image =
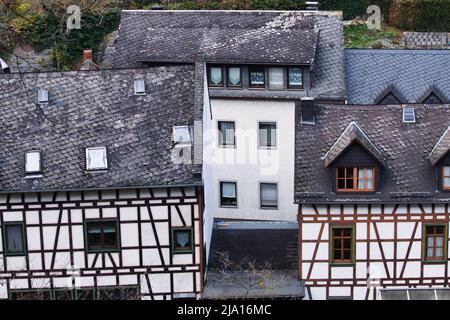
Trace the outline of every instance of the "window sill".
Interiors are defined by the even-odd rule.
[[[43,178],[43,175],[41,174],[26,174],[28,175],[24,176],[24,179],[32,179]]]
[[[87,249],[86,252],[87,254],[102,253],[116,253],[120,252],[120,249]]]
[[[193,253],[193,249],[189,249],[191,250],[181,250],[177,251],[173,250],[172,253],[173,254],[191,254]]]
[[[422,260],[423,264],[443,264],[447,263],[447,260]]]
[[[217,147],[224,149],[236,149],[236,145],[220,145]]]
[[[97,170],[87,170],[86,169],[85,174],[91,174],[102,173],[106,173],[109,171],[106,169],[99,169]]]
[[[219,208],[238,208],[238,207],[236,204],[235,206],[231,205],[219,205]]]
[[[260,206],[260,209],[263,210],[277,210],[280,208],[276,207],[264,207]]]
[[[277,150],[278,148],[276,146],[272,147],[263,146],[259,146],[258,149],[261,150]]]
[[[10,253],[5,252],[5,256],[8,257],[13,257],[26,256],[27,254],[26,252],[22,252]]]
[[[343,263],[337,262],[330,262],[329,265],[331,267],[346,267],[355,266],[356,263],[354,262],[341,262]]]

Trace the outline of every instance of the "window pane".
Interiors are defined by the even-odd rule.
[[[87,157],[87,169],[90,170],[103,169],[107,169],[107,159],[106,148],[88,148],[86,149]]]
[[[343,259],[346,260],[351,260],[351,251],[350,249],[346,250],[348,249],[344,249],[344,254]]]
[[[338,168],[338,178],[345,178],[345,168]]]
[[[235,129],[235,125],[234,122],[226,122],[222,121],[218,123],[219,129],[219,145],[226,146],[234,146]]]
[[[333,258],[336,260],[340,260],[342,259],[341,252],[342,254],[341,250],[334,250]]]
[[[185,247],[190,247],[191,234],[190,230],[178,230],[176,231],[175,232],[175,242],[176,247],[187,248]]]
[[[353,178],[353,168],[347,168],[346,171],[346,178],[351,179]]]
[[[191,142],[190,132],[189,131],[189,127],[187,126],[179,126],[174,128],[174,142],[179,143],[187,143]]]
[[[274,123],[261,123],[259,124],[260,138],[260,146],[267,147],[271,147],[276,146],[276,124]]]
[[[450,178],[450,166],[445,166],[443,167],[444,175],[445,176],[449,176]]]
[[[302,86],[302,73],[301,68],[289,68],[288,83],[289,87],[292,88],[298,88]]]
[[[438,247],[442,247],[443,245],[443,238],[441,236],[437,236],[439,237],[436,237],[436,246]]]
[[[352,189],[354,188],[354,184],[353,179],[347,179],[346,182],[346,188],[348,189]]]
[[[250,77],[250,84],[249,82],[250,87],[265,87],[265,71],[264,67],[253,67],[249,69]]]
[[[211,67],[210,70],[210,85],[217,86],[223,86],[223,80],[222,67]]]
[[[339,239],[335,239],[334,242],[334,248],[337,249],[341,249],[342,247],[342,241]]]
[[[241,68],[239,67],[229,67],[228,70],[228,85],[231,86],[241,86]]]
[[[26,155],[26,163],[25,168],[27,173],[38,172],[41,170],[40,161],[40,152],[27,152]]]
[[[234,198],[236,197],[236,187],[235,183],[222,183],[222,195],[223,197]]]
[[[87,222],[87,241],[88,249],[114,249],[118,247],[117,230],[117,226],[116,221],[96,221],[94,222]]]
[[[437,249],[436,247],[436,257],[442,257],[443,255],[443,249],[438,247]]]
[[[373,189],[373,180],[371,179],[367,179],[366,182],[366,189],[371,190]]]
[[[360,189],[364,189],[364,180],[360,179],[358,179],[358,183],[357,188]]]
[[[22,252],[24,251],[23,236],[23,230],[21,225],[8,225],[4,228],[6,229],[6,233],[7,251],[10,253],[15,253]]]
[[[343,236],[348,237],[352,236],[352,229],[348,228],[344,228],[342,229],[343,231]]]
[[[269,74],[269,88],[274,89],[284,89],[284,70],[285,69],[281,68],[270,67],[268,72]]]
[[[443,182],[444,187],[450,187],[450,178],[445,178],[444,177]]]
[[[260,185],[261,199],[261,206],[264,207],[276,207],[277,205],[277,185],[275,184],[271,184],[263,183]]]
[[[351,247],[351,239],[344,239],[344,248],[346,249],[350,249]]]
[[[433,257],[433,248],[427,248],[427,257]]]

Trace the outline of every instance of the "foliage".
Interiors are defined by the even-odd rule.
[[[143,7],[147,9],[151,8],[154,4],[160,4],[164,9],[179,10],[220,10],[218,9],[227,10],[300,10],[305,8],[305,0],[162,0],[161,2],[152,0],[133,0],[134,5],[143,4]]]
[[[344,27],[345,39],[345,46],[348,48],[378,48],[383,47],[382,42],[388,41],[392,43],[397,42],[400,35],[401,35],[400,31],[395,28],[386,26],[382,26],[382,30],[376,30],[368,29],[365,24],[354,24]]]
[[[401,0],[398,5],[397,9],[398,11],[397,15],[398,21],[396,21],[397,26],[404,30],[408,30],[422,32],[426,31],[431,32],[447,32],[450,28],[450,0]]]
[[[322,10],[338,10],[343,11],[344,19],[347,20],[353,19],[357,17],[365,16],[367,11],[368,6],[373,5],[378,5],[381,9],[382,14],[386,22],[389,16],[389,10],[392,5],[394,1],[392,0],[319,0],[319,8]]]

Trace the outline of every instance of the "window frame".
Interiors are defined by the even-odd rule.
[[[182,226],[178,227],[171,227],[171,246],[172,254],[191,254],[193,253],[195,248],[194,237],[194,233],[193,226]],[[190,231],[191,244],[191,248],[190,249],[186,248],[177,249],[176,246],[176,239],[175,235],[176,231],[186,231],[186,230]]]
[[[377,171],[375,166],[335,166],[335,188],[336,192],[343,193],[369,193],[376,192],[376,175]],[[358,176],[357,174],[359,169],[366,169],[364,170],[371,169],[372,171],[372,180],[373,189],[357,189],[358,180]],[[339,181],[339,177],[338,172],[339,174],[339,169],[346,169],[344,170],[353,169],[353,189],[348,189],[346,188],[342,189],[338,187]],[[349,180],[345,178],[344,181]],[[363,179],[364,181],[367,179]]]
[[[353,224],[334,224],[330,225],[329,232],[329,264],[332,266],[351,266],[355,265],[356,261],[356,243],[355,239],[356,231],[355,233],[356,226]],[[334,240],[333,231],[336,229],[351,229],[351,251],[350,255],[351,255],[350,259],[346,260],[334,260]]]
[[[224,208],[238,208],[238,195],[237,182],[235,181],[219,181],[219,207]],[[234,205],[230,205],[224,204],[222,203],[223,185],[225,183],[231,183],[235,185],[235,199],[236,204]]]
[[[278,125],[276,121],[258,121],[258,148],[261,149],[277,149],[278,145]],[[274,124],[275,126],[275,145],[271,146],[264,146],[260,143],[262,142],[261,140],[260,129],[261,131],[260,125],[262,124]]]
[[[266,89],[267,87],[267,66],[255,65],[252,65],[248,66],[248,85],[249,89]],[[252,85],[251,77],[252,69],[258,69],[256,68],[262,68],[264,77],[263,82],[265,82],[261,85]]]
[[[42,152],[39,150],[31,150],[26,152],[25,151],[24,160],[24,170],[26,175],[35,175],[42,174]],[[27,160],[28,154],[32,154],[30,153],[38,153],[39,155],[39,167],[38,171],[27,171]]]
[[[3,236],[3,249],[5,256],[23,256],[27,255],[27,245],[26,241],[27,239],[25,233],[25,226],[23,221],[12,221],[8,222],[3,222],[2,230]],[[6,229],[11,226],[20,226],[22,234],[21,233],[22,238],[22,242],[23,250],[21,251],[14,252],[10,252],[8,249],[7,234],[7,230]]]
[[[85,161],[86,171],[89,172],[97,172],[106,171],[109,169],[108,156],[108,151],[107,147],[86,147],[85,150]],[[102,168],[94,168],[90,169],[89,166],[88,157],[90,149],[91,150],[100,150],[100,149],[105,151],[106,159],[106,167]]]
[[[416,123],[416,117],[415,108],[411,107],[403,107],[402,112],[402,122],[405,123]],[[407,110],[412,110],[412,112],[413,120],[405,120],[405,111]]]
[[[224,67],[223,65],[211,65],[209,66],[208,67],[208,87],[217,88],[223,88],[225,87],[225,83],[227,82],[225,78]],[[220,82],[223,84],[216,85],[211,82],[211,69],[213,68],[220,68],[221,70],[221,77],[222,81]],[[242,83],[242,80],[241,81]]]
[[[221,148],[236,148],[236,121],[230,120],[218,120],[217,123],[218,141],[218,147]],[[233,138],[233,144],[223,144],[224,139],[222,139],[222,145],[221,142],[221,138],[222,132],[220,129],[220,123],[233,123],[233,128],[234,133]]]
[[[259,185],[259,199],[260,209],[269,210],[277,210],[279,207],[279,194],[278,183],[276,182],[260,182]],[[263,206],[262,201],[262,185],[275,185],[276,187],[276,206]]]
[[[448,222],[434,222],[432,223],[423,223],[422,226],[422,263],[432,264],[447,263],[448,259]],[[443,253],[442,258],[436,257],[434,256],[430,258],[427,257],[427,227],[444,227],[443,236],[443,247],[442,249]],[[435,245],[432,250],[435,251],[436,247]],[[433,238],[436,239],[436,237]]]
[[[440,169],[441,190],[442,189],[444,191],[450,191],[450,184],[449,186],[445,186],[444,183],[444,178],[450,178],[450,176],[444,176],[445,167],[446,167],[450,168],[450,165],[442,165]]]
[[[237,89],[241,89],[243,86],[243,69],[241,65],[229,65],[227,66],[226,67],[226,87],[228,88]],[[229,72],[230,68],[239,68],[240,78],[240,85],[231,85],[229,82]]]
[[[289,66],[287,67],[286,76],[287,80],[286,81],[286,85],[288,90],[300,90],[304,89],[304,68],[299,66]],[[302,81],[300,86],[296,85],[291,85],[289,79],[290,69],[294,69],[292,68],[299,68],[301,72],[301,77]]]
[[[145,79],[135,79],[134,82],[134,94],[137,95],[146,95],[146,86]],[[143,84],[143,91],[137,91],[138,87],[138,84]]]
[[[85,219],[83,224],[84,224],[85,249],[86,253],[107,253],[120,252],[121,250],[121,239],[120,224],[118,219],[116,218],[96,218],[94,219]],[[101,223],[104,222],[115,222],[116,226],[116,247],[114,248],[92,248],[89,246],[88,231],[88,224],[91,223]],[[103,229],[103,225],[102,228]]]

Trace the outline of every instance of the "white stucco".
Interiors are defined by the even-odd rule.
[[[206,195],[207,207],[215,218],[296,221],[297,208],[294,204],[294,178],[295,110],[294,102],[285,101],[238,100],[210,99],[212,116],[205,118],[205,129],[211,132],[205,134],[204,153],[205,166],[209,166],[209,172],[205,172],[205,189],[212,192]],[[258,132],[259,122],[277,122],[277,147],[272,149],[258,148]],[[259,186],[261,182],[278,183],[278,209],[261,209],[259,197],[260,193]],[[236,208],[220,208],[219,181],[232,181],[237,183],[237,200],[238,204]],[[224,148],[218,146],[218,121],[235,121],[236,143],[235,148]]]

